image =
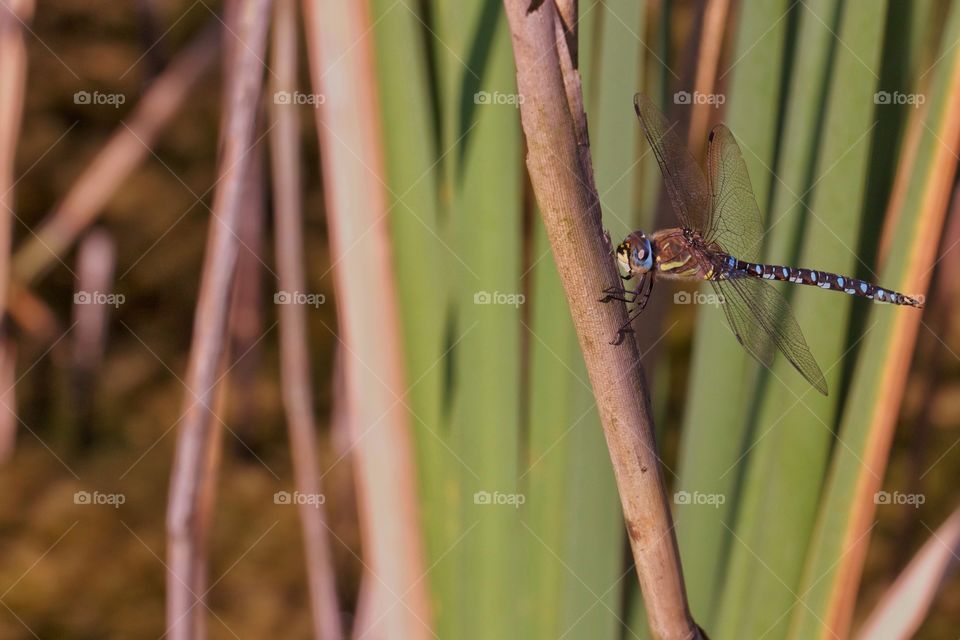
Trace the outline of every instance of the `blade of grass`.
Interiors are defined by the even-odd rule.
[[[566,559],[562,557],[567,537],[566,515],[571,504],[568,484],[570,457],[580,453],[573,450],[567,431],[576,424],[572,397],[579,383],[569,364],[575,348],[573,328],[567,317],[560,280],[548,257],[535,265],[531,290],[529,398],[527,421],[529,436],[527,454],[521,479],[527,498],[523,522],[527,560],[525,564],[527,585],[520,593],[522,600],[521,612],[526,625],[524,637],[557,637],[564,633],[562,609],[567,580],[574,579],[565,569]],[[549,245],[541,224],[535,230],[534,255],[538,257],[549,251]]]
[[[315,113],[321,155],[339,326],[335,335],[344,348],[344,365],[350,426],[354,429],[353,448],[364,565],[372,577],[368,612],[372,633],[404,638],[429,637],[432,628],[419,517],[410,412],[406,399],[400,325],[387,225],[387,187],[383,177],[384,156],[378,116],[373,44],[366,35],[373,26],[366,3],[344,3],[334,0],[302,3],[313,92],[324,97]]]
[[[784,358],[776,359],[760,404],[752,447],[747,454],[745,476],[717,630],[720,637],[754,637],[783,638],[787,631],[788,613],[795,602],[806,547],[811,536],[842,396],[843,359],[851,347],[846,341],[853,299],[806,287],[792,292],[794,314],[805,331],[809,347],[823,366],[831,396],[818,395]],[[856,251],[864,215],[871,144],[876,122],[874,95],[877,89],[886,14],[885,3],[859,0],[846,4],[837,36],[842,43],[830,74],[823,134],[814,172],[815,182],[799,264],[844,274],[857,273]],[[757,604],[747,608],[744,601]],[[895,313],[894,306],[884,310]]]
[[[876,494],[883,476],[910,359],[922,316],[913,309],[898,309],[893,313],[879,305],[872,310],[868,325],[875,327],[866,335],[851,385],[850,404],[845,409],[838,436],[844,444],[835,451],[800,591],[803,606],[795,608],[789,633],[793,639],[847,635],[876,505]],[[960,99],[960,52],[953,45],[960,37],[960,7],[953,6],[945,28],[943,57],[932,72],[936,74],[926,101],[927,111],[917,110],[915,117],[927,118],[913,172],[902,177],[910,182],[901,212],[897,219],[897,240],[881,271],[881,282],[900,290],[920,293],[926,290],[935,261],[935,253],[946,210],[960,146],[960,114],[954,107]]]
[[[447,347],[444,343],[445,318],[449,303],[450,279],[445,276],[443,266],[449,251],[441,237],[438,195],[442,158],[435,153],[439,134],[430,116],[432,107],[428,51],[423,39],[430,36],[410,0],[373,0],[374,35],[381,127],[384,135],[385,179],[389,189],[389,227],[402,329],[406,375],[412,383],[407,395],[414,421],[414,435],[427,566],[434,567],[428,576],[438,636],[456,636],[455,620],[451,619],[450,585],[459,579],[451,562],[442,559],[458,536],[455,530],[458,519],[451,516],[457,506],[455,467],[459,464],[447,441],[448,431],[443,413]]]
[[[715,608],[726,560],[741,470],[738,466],[749,431],[749,411],[755,390],[755,365],[732,335],[719,308],[701,305],[694,341],[688,398],[681,436],[678,491],[725,496],[722,505],[676,504],[678,538],[689,580],[691,605],[709,633],[716,612]],[[780,98],[778,88],[786,36],[788,3],[780,1],[739,8],[736,41],[729,63],[717,80],[731,82],[727,97],[727,123],[740,143],[761,212],[766,212],[773,179],[768,168],[774,166]]]
[[[509,637],[516,625],[517,601],[511,585],[518,584],[518,557],[514,542],[521,534],[517,509],[502,504],[478,502],[477,495],[517,494],[520,433],[520,324],[522,300],[502,297],[521,295],[522,226],[520,153],[522,145],[515,106],[496,99],[517,95],[511,64],[509,37],[500,3],[478,3],[473,21],[464,25],[469,35],[459,99],[459,132],[467,137],[457,145],[458,163],[452,189],[451,236],[458,256],[448,264],[457,287],[453,341],[457,341],[451,414],[452,442],[466,464],[459,467],[461,530],[457,556],[461,571],[472,578],[463,582],[458,612],[461,637]],[[475,99],[475,95],[490,96],[490,100]]]
[[[632,112],[633,96],[643,84],[641,63],[643,47],[641,36],[644,32],[644,13],[642,3],[625,0],[605,2],[592,10],[600,14],[602,29],[596,43],[599,47],[599,55],[594,65],[600,76],[592,81],[593,100],[585,101],[594,160],[595,178],[605,216],[606,225],[613,238],[621,238],[634,229],[638,221],[633,208],[636,201],[640,132]]]

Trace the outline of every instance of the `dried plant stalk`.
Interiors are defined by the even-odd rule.
[[[29,285],[61,257],[81,232],[95,220],[110,197],[147,155],[158,135],[185,101],[194,87],[215,59],[219,38],[219,21],[201,32],[174,60],[148,89],[129,118],[123,123],[72,186],[63,199],[16,252],[13,258],[13,276],[18,281]]]
[[[591,170],[579,78],[570,59],[553,1],[547,1],[531,12],[529,0],[504,0],[513,40],[521,105],[521,118],[528,146],[527,167],[571,311],[600,414],[617,481],[629,537],[651,629],[655,638],[690,639],[700,634],[689,613],[670,511],[656,448],[647,388],[635,342],[631,339],[616,348],[607,342],[627,320],[623,305],[604,305],[597,302],[603,289],[619,281],[603,233],[598,199]]]
[[[367,2],[320,1],[303,3],[313,90],[324,97],[316,112],[326,198],[340,335],[343,347],[348,423],[355,433],[352,439],[360,525],[366,565],[372,575],[369,617],[373,637],[424,638],[432,635],[418,509],[410,418],[406,405],[399,318],[386,220],[387,205],[371,43],[368,33],[372,27]]]
[[[266,36],[270,5],[269,0],[245,0],[239,5],[238,36],[244,46],[238,48],[226,99],[228,105],[219,173],[194,325],[194,331],[186,382],[188,389],[185,411],[177,441],[167,515],[168,545],[167,607],[168,633],[175,640],[205,636],[202,597],[206,590],[205,537],[213,491],[212,469],[218,456],[217,429],[213,429],[216,380],[224,352],[229,306],[237,260],[239,215],[246,167],[245,157],[251,147],[262,80]]]
[[[913,638],[926,617],[930,607],[943,582],[957,563],[957,555],[960,551],[960,509],[957,509],[931,536],[883,597],[857,634],[857,638],[864,640],[896,640]]]
[[[271,111],[275,123],[270,135],[276,238],[276,256],[280,290],[289,293],[306,291],[302,226],[302,208],[299,142],[300,124],[296,105],[279,103],[274,99]],[[305,495],[322,494],[317,452],[305,306],[293,304],[279,305],[282,386],[297,487]],[[335,579],[324,505],[299,504],[299,513],[303,532],[315,638],[334,639],[344,637],[337,599]],[[294,0],[281,0],[277,3],[273,34],[272,68],[275,74],[273,92],[295,90],[297,74],[297,33]]]
[[[15,208],[14,187],[14,165],[23,107],[27,60],[22,23],[31,19],[34,7],[33,0],[13,0],[0,4],[0,318],[5,318],[8,305],[10,275],[12,222]],[[13,451],[17,424],[13,391],[15,363],[14,343],[7,334],[6,319],[0,322],[0,386],[0,401],[3,413],[0,422],[0,462],[8,459]]]
[[[33,10],[33,2],[29,0],[19,0],[0,4],[0,318],[5,315],[7,304],[10,267],[11,229],[14,206],[14,164],[23,106],[27,59],[22,26],[23,21],[29,20]]]

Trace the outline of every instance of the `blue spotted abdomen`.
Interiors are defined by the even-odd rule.
[[[880,287],[859,279],[828,272],[799,268],[748,262],[739,260],[731,256],[727,256],[724,262],[724,268],[718,271],[717,278],[751,277],[789,282],[843,292],[848,294],[881,302],[923,308],[922,302],[914,298],[898,292]]]

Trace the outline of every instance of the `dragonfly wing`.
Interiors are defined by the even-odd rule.
[[[823,374],[811,352],[785,298],[770,284],[762,280],[749,277],[710,281],[720,298],[729,325],[738,340],[751,355],[767,367],[771,367],[776,351],[781,352],[809,383],[823,395],[827,395],[827,386]]]
[[[762,247],[763,223],[753,190],[747,168],[736,140],[728,128],[721,124],[711,131],[708,141],[707,164],[712,216],[712,226],[704,235],[705,241],[717,243],[725,252],[747,261],[759,262]]]
[[[675,131],[676,124],[671,125],[652,101],[645,95],[639,93],[634,96],[635,110],[646,138],[658,162],[669,198],[676,214],[683,226],[705,235],[710,228],[710,205],[708,185],[703,172]]]

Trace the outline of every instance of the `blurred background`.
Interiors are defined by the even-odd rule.
[[[371,0],[361,3],[311,3],[315,21],[298,14],[300,4],[279,0],[270,7],[272,24],[295,24],[292,38],[270,35],[259,72],[263,76],[236,216],[236,253],[210,439],[211,467],[203,621],[210,638],[310,637],[315,631],[308,572],[327,571],[342,626],[356,637],[380,637],[376,545],[389,543],[364,518],[401,481],[363,456],[380,429],[357,412],[381,374],[381,361],[360,361],[355,345],[382,339],[402,369],[400,435],[411,449],[409,519],[418,527],[419,551],[397,536],[396,555],[412,553],[430,601],[420,637],[642,638],[649,637],[602,432],[559,280],[526,175],[510,37],[501,2],[478,0]],[[676,123],[699,160],[711,125],[725,121],[739,140],[767,226],[767,260],[848,274],[927,298],[923,314],[811,289],[784,291],[831,388],[821,399],[782,361],[769,372],[752,365],[711,305],[697,305],[693,290],[660,283],[636,328],[648,379],[692,613],[712,638],[846,637],[884,610],[915,620],[917,638],[954,638],[960,621],[960,585],[950,570],[960,554],[955,487],[960,479],[960,327],[956,321],[960,220],[954,186],[960,135],[960,4],[946,0],[739,0],[580,0],[578,57],[604,222],[613,237],[675,224],[633,111],[633,93],[647,92]],[[174,456],[192,386],[190,367],[204,264],[212,254],[232,80],[246,46],[239,16],[257,2],[63,0],[54,4],[1,0],[0,7],[0,184],[10,231],[5,323],[0,350],[0,638],[160,638],[167,628],[168,513]],[[281,360],[281,313],[295,307],[307,330],[296,346],[311,369],[317,493],[299,495],[284,397],[291,360]],[[276,148],[270,146],[280,114],[296,112],[290,141],[299,153],[304,289],[292,291],[279,284]],[[375,111],[355,115],[379,155],[352,154],[370,171],[335,198],[331,180],[351,137],[335,124],[356,93],[375,97]],[[358,268],[334,233],[355,218],[384,233],[388,270],[373,257]],[[337,57],[304,40],[324,34],[372,72],[335,84]],[[895,599],[897,580],[922,550],[940,549],[907,590],[923,602],[910,609]],[[329,567],[304,550],[302,512],[321,512]],[[351,301],[366,322],[345,331],[344,290],[372,278],[380,284]],[[273,67],[283,44],[295,47],[293,85]],[[384,211],[351,210],[368,190],[381,193]]]

